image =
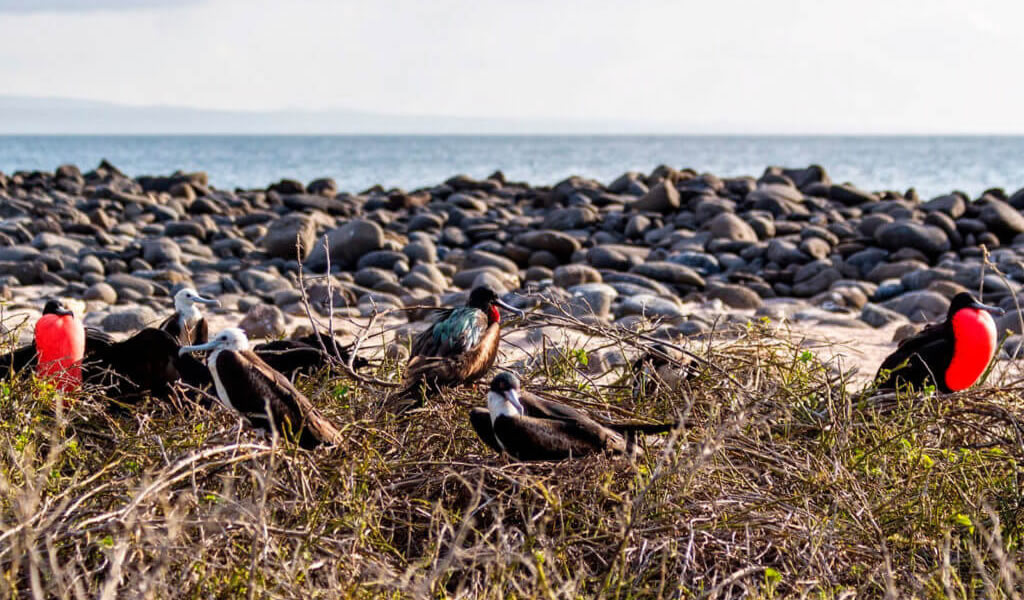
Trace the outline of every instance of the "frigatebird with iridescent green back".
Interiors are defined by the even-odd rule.
[[[440,310],[436,312],[429,327],[418,335],[413,341],[404,386],[399,396],[417,392],[422,389],[430,389],[473,382],[485,374],[495,362],[500,342],[501,319],[498,307],[520,315],[524,312],[503,302],[490,286],[482,285],[473,289],[465,306]]]

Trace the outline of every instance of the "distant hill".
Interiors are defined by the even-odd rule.
[[[0,95],[0,134],[488,134],[507,134],[698,133],[679,126],[666,129],[663,125],[642,122],[547,119],[468,118],[441,116],[394,115],[348,110],[301,110],[247,111],[214,110],[169,106],[135,106],[95,101],[58,98],[40,98]]]

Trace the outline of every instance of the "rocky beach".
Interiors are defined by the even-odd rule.
[[[341,333],[351,335],[376,312],[388,331],[376,348],[387,348],[418,329],[418,312],[398,309],[458,304],[472,286],[487,282],[518,307],[566,312],[593,323],[648,330],[665,339],[693,339],[728,326],[767,319],[815,341],[845,344],[838,353],[869,370],[900,339],[944,314],[953,295],[967,289],[1008,310],[998,327],[1015,335],[1004,345],[1004,355],[1020,346],[1019,292],[1024,275],[1024,191],[989,190],[973,199],[958,191],[925,200],[914,191],[868,190],[832,181],[824,167],[768,168],[759,176],[725,178],[661,165],[648,173],[629,172],[608,183],[573,176],[550,187],[507,180],[500,171],[481,181],[460,174],[431,187],[409,191],[376,187],[356,193],[339,191],[331,178],[303,183],[285,178],[262,189],[221,190],[203,172],[129,176],[105,161],[90,171],[64,164],[51,172],[0,173],[0,280],[5,330],[25,335],[47,296],[77,299],[86,324],[120,335],[156,323],[171,312],[171,295],[184,284],[221,301],[213,313],[214,328],[238,324],[255,338],[277,338],[309,332],[309,314],[324,320],[333,313]],[[521,352],[533,356],[543,335],[533,331],[514,344]],[[595,371],[619,360],[611,355],[594,362]]]
[[[330,426],[331,444],[307,451],[239,427],[238,414],[215,401],[207,408],[185,394],[131,404],[93,386],[64,412],[52,387],[34,376],[6,379],[0,394],[1,488],[13,491],[0,528],[0,559],[7,572],[37,573],[50,596],[79,584],[91,590],[120,588],[158,597],[221,597],[223,589],[298,598],[392,594],[399,598],[505,596],[511,588],[525,597],[832,595],[857,590],[872,598],[885,589],[934,590],[939,577],[964,578],[985,560],[987,572],[1006,573],[1017,539],[1010,536],[1019,521],[1020,341],[1024,190],[919,197],[914,191],[866,190],[833,181],[823,167],[768,168],[759,177],[727,177],[663,166],[604,182],[574,176],[549,187],[507,180],[500,172],[479,181],[460,174],[426,189],[341,191],[332,179],[288,180],[253,189],[221,189],[202,172],[128,176],[106,160],[87,173],[67,164],[53,171],[0,174],[0,292],[7,343],[27,342],[47,297],[62,299],[85,323],[126,341],[172,313],[172,296],[188,285],[220,306],[203,306],[212,331],[237,326],[258,341],[307,335],[313,325],[356,342],[364,369],[323,369],[293,376],[295,392]],[[492,370],[509,369],[521,377],[523,390],[586,411],[602,421],[670,425],[641,440],[632,459],[607,455],[520,464],[490,447],[475,423],[491,378],[442,392],[407,412],[394,411],[394,392],[406,372],[410,337],[428,325],[429,308],[464,304],[470,289],[486,283],[527,317],[505,314],[494,336],[498,357]],[[1008,311],[996,321],[1002,344],[994,376],[955,394],[860,393],[899,340],[944,317],[953,296],[967,289]],[[28,589],[35,575],[0,577],[0,589]],[[693,368],[653,362],[687,349]]]

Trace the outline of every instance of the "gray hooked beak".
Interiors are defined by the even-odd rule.
[[[182,356],[187,353],[211,350],[217,347],[216,341],[211,341],[206,343],[197,345],[188,346],[184,346],[179,349],[178,355]]]
[[[505,397],[515,406],[517,410],[520,414],[525,416],[525,412],[517,392],[513,388],[505,392]]]
[[[207,305],[218,306],[220,305],[219,300],[212,298],[207,298],[200,296],[194,298],[195,302],[201,303]]]
[[[974,301],[969,307],[989,312],[997,316],[1002,316],[1005,312],[1005,310],[999,307],[984,304],[977,301]]]
[[[499,298],[494,299],[494,304],[508,311],[516,314],[521,317],[525,316],[525,311],[514,307],[506,303]]]

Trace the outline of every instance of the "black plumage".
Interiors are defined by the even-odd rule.
[[[941,392],[948,393],[969,387],[980,375],[995,351],[995,335],[994,324],[988,313],[1002,314],[1002,310],[979,303],[968,293],[959,293],[951,302],[945,319],[938,323],[931,324],[918,333],[900,342],[898,348],[883,361],[875,377],[875,381],[879,389],[895,389],[901,385],[911,385],[918,390],[933,384]],[[965,356],[971,363],[968,374],[958,374],[956,390],[950,386],[950,368],[959,345]],[[955,320],[968,315],[979,322],[964,331],[960,335],[975,335],[976,339],[958,339]]]
[[[470,411],[470,421],[481,440],[497,452],[505,452],[518,460],[558,460],[601,452],[634,455],[640,450],[635,443],[636,436],[668,432],[677,427],[676,423],[647,424],[643,423],[604,423],[594,419],[584,412],[560,403],[550,401],[522,391],[518,379],[510,373],[501,373],[492,380],[488,401],[488,409],[477,408]]]

